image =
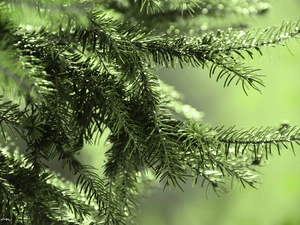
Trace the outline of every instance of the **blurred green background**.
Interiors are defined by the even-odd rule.
[[[138,216],[138,225],[251,225],[300,225],[300,157],[295,157],[291,151],[283,150],[281,156],[274,154],[269,161],[267,166],[259,169],[262,174],[263,184],[259,186],[260,190],[256,190],[249,187],[245,189],[237,187],[228,194],[218,198],[211,189],[206,199],[206,189],[199,186],[194,187],[188,182],[183,193],[179,190],[167,190],[163,192],[162,188],[157,188],[152,194],[142,198],[141,212]],[[184,101],[206,114],[202,120],[215,126],[228,126],[235,125],[239,128],[244,127],[249,128],[253,126],[277,126],[284,121],[288,121],[293,125],[300,125],[300,79],[299,75],[300,57],[300,44],[296,41],[289,41],[289,45],[292,51],[293,55],[285,47],[267,48],[263,49],[264,56],[255,55],[255,60],[248,59],[248,62],[256,68],[262,68],[261,74],[267,75],[264,80],[266,86],[261,94],[251,89],[246,96],[240,86],[231,86],[224,89],[222,81],[216,83],[215,78],[209,79],[208,71],[204,70],[191,68],[174,70],[160,69],[159,74],[162,80],[173,86],[184,95]],[[252,28],[259,27],[265,28],[276,24],[280,25],[283,20],[300,19],[300,0],[291,0],[277,1],[273,0],[270,12],[264,17],[244,17],[250,24]],[[300,147],[296,147],[296,154],[300,155]]]
[[[151,194],[145,195],[141,200],[140,212],[137,219],[137,225],[241,225],[300,225],[300,157],[295,157],[292,152],[283,149],[280,157],[276,153],[270,159],[267,166],[259,169],[263,182],[258,191],[249,187],[245,189],[238,186],[229,193],[218,198],[213,191],[209,189],[208,200],[206,196],[206,189],[199,186],[193,187],[191,182],[186,184],[184,193],[179,190],[165,190],[161,187],[155,188]],[[300,125],[299,117],[300,107],[299,73],[300,57],[300,44],[294,40],[288,42],[293,55],[285,47],[267,48],[263,49],[264,56],[255,55],[255,60],[247,60],[256,68],[262,68],[261,74],[267,75],[264,80],[266,86],[261,94],[253,90],[249,90],[247,97],[240,86],[231,86],[223,89],[223,81],[216,83],[215,78],[209,79],[207,70],[189,68],[183,69],[169,70],[162,68],[158,72],[162,80],[173,86],[184,95],[184,102],[205,113],[204,122],[217,126],[229,126],[234,125],[238,128],[244,127],[249,128],[253,126],[279,126],[281,122],[289,121],[291,125]],[[283,20],[299,20],[300,0],[289,0],[279,1],[273,0],[270,12],[265,17],[244,17],[252,28],[259,27],[265,28],[275,24],[280,25]],[[97,147],[86,146],[83,162],[101,168],[103,157],[94,157],[94,149],[99,151],[103,142]],[[300,147],[296,147],[296,154],[300,155]]]

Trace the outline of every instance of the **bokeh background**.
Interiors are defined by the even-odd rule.
[[[258,189],[236,187],[228,194],[217,197],[211,189],[206,199],[206,189],[199,186],[192,187],[191,182],[184,186],[185,192],[178,190],[165,190],[161,187],[157,187],[141,199],[140,212],[137,219],[137,225],[255,225],[300,225],[300,146],[295,149],[297,155],[296,158],[291,151],[282,149],[281,156],[274,154],[269,160],[267,166],[259,169],[263,182]],[[300,79],[299,75],[300,57],[300,43],[294,40],[288,42],[293,55],[285,47],[267,48],[262,49],[264,56],[255,55],[255,60],[248,59],[249,63],[255,67],[262,69],[261,73],[267,76],[264,79],[266,87],[262,89],[262,94],[251,89],[246,96],[240,86],[231,86],[223,89],[223,81],[216,83],[214,77],[210,79],[206,70],[192,68],[169,70],[162,68],[158,70],[159,75],[162,80],[176,88],[184,97],[184,102],[205,113],[204,122],[217,126],[229,126],[234,125],[238,128],[244,127],[249,128],[253,126],[278,126],[283,122],[287,121],[292,125],[300,125]],[[270,12],[265,17],[244,17],[252,28],[265,28],[275,24],[279,25],[285,20],[300,20],[300,0],[273,0]],[[85,146],[83,162],[92,164],[101,171],[102,157],[94,157],[94,153],[103,145],[102,141],[98,147]]]

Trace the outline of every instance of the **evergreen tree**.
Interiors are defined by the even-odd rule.
[[[248,0],[231,1],[223,0],[175,0],[169,1],[147,0],[23,0],[0,0],[0,75],[2,92],[0,98],[0,121],[2,137],[0,156],[0,224],[91,224],[133,224],[139,196],[147,185],[152,176],[166,187],[181,188],[189,177],[214,190],[217,194],[227,192],[229,184],[235,180],[245,186],[257,187],[259,179],[256,173],[256,165],[262,165],[274,150],[280,152],[282,147],[293,150],[295,144],[300,144],[300,127],[283,124],[279,127],[262,127],[247,129],[216,127],[201,122],[201,114],[190,106],[183,105],[175,90],[161,81],[154,71],[159,67],[173,68],[190,66],[209,69],[209,77],[214,77],[226,87],[232,84],[240,85],[246,95],[249,88],[260,91],[264,84],[258,69],[252,67],[246,63],[245,58],[257,52],[262,55],[265,47],[274,46],[299,35],[299,23],[291,21],[262,30],[247,30],[246,16],[263,16],[269,9],[268,1]],[[105,153],[106,158],[103,176],[98,176],[91,165],[83,165],[77,158],[85,143],[96,144],[107,128],[110,132],[107,140],[111,146]],[[74,185],[48,169],[48,163],[57,158],[63,168],[68,168],[75,177]],[[25,141],[25,155],[19,155],[15,141],[17,137]],[[231,24],[230,15],[239,18],[236,24]]]

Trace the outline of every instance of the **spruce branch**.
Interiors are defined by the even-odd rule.
[[[246,157],[233,157],[230,153],[227,157],[224,161],[224,153],[221,146],[215,137],[216,133],[207,125],[198,123],[191,120],[185,123],[185,129],[180,129],[179,132],[178,139],[183,143],[183,149],[186,149],[183,156],[187,167],[190,168],[195,180],[196,185],[199,176],[205,179],[202,182],[202,187],[207,180],[209,185],[211,185],[216,192],[227,192],[226,184],[229,180],[224,178],[228,176],[235,178],[243,184],[245,183],[253,187],[258,183],[257,176],[254,172],[256,171],[251,167],[251,161]]]
[[[256,90],[260,90],[258,86],[264,86],[260,77],[261,75],[256,74],[257,69],[253,69],[249,66],[245,66],[245,62],[238,61],[230,55],[217,48],[210,48],[206,49],[205,45],[201,45],[199,40],[188,40],[185,38],[180,37],[176,38],[166,38],[153,41],[147,41],[141,46],[150,53],[154,62],[162,66],[175,68],[177,62],[182,68],[191,64],[194,67],[203,67],[208,66],[208,62],[213,63],[210,67],[209,74],[210,78],[215,72],[217,67],[222,70],[218,73],[217,81],[226,76],[224,86],[228,86],[232,81],[233,79],[237,79],[236,84],[241,83],[246,94],[247,84]]]
[[[160,1],[156,8],[154,4],[151,8],[150,1],[143,1],[143,8],[139,7],[138,1],[121,2],[115,1],[109,4],[109,8],[115,9],[125,21],[130,21],[137,24],[143,23],[147,30],[150,31],[155,30],[154,33],[162,34],[167,32],[169,35],[173,28],[176,29],[176,33],[172,33],[172,35],[180,33],[187,35],[191,32],[194,34],[206,32],[209,30],[216,30],[222,26],[228,27],[228,23],[231,23],[230,27],[237,27],[242,28],[248,25],[243,22],[242,18],[246,16],[257,16],[264,15],[269,9],[268,1],[233,1],[220,0],[218,1],[185,1]],[[230,21],[223,21],[233,16],[236,19],[241,17],[241,22],[234,25],[232,23],[232,18]],[[148,6],[148,13],[146,13],[145,6],[146,4]],[[203,30],[197,27],[206,27]],[[217,28],[212,24],[217,23]],[[214,23],[211,18],[215,19]]]
[[[1,194],[4,195],[1,199],[1,212],[3,217],[10,219],[11,224],[16,224],[17,221],[27,224],[32,223],[38,218],[41,223],[51,223],[55,222],[59,224],[65,224],[73,221],[76,225],[76,217],[79,216],[79,220],[83,221],[84,217],[88,216],[92,210],[90,206],[80,201],[75,196],[79,196],[75,192],[71,192],[66,189],[57,187],[49,181],[53,178],[53,174],[46,172],[40,173],[27,167],[27,163],[25,158],[15,153],[13,157],[1,149],[0,162],[1,171],[0,175],[1,183]],[[4,207],[2,208],[6,203],[8,208],[15,207],[15,211],[9,215]],[[72,218],[68,212],[70,209],[76,216]],[[9,165],[13,165],[13,171]],[[60,217],[60,221],[56,219]],[[57,184],[62,182],[56,182]],[[29,215],[25,217],[24,215]]]
[[[188,0],[164,1],[159,2],[154,0],[143,0],[141,4],[140,10],[146,9],[147,14],[165,14],[165,16],[169,13],[175,18],[181,16],[185,16],[189,15],[193,16],[201,14],[207,14],[213,16],[232,13],[243,15],[253,15],[257,14],[260,15],[265,13],[269,9],[268,1],[263,2],[255,0],[239,1],[229,2],[225,0],[214,1],[206,0]]]
[[[216,138],[222,143],[226,145],[225,150],[226,154],[228,154],[231,147],[233,147],[236,155],[240,154],[244,154],[247,150],[251,150],[255,156],[255,158],[265,156],[268,160],[268,155],[272,153],[273,146],[277,149],[279,156],[281,147],[283,147],[286,149],[292,149],[295,155],[294,144],[300,145],[300,130],[298,126],[290,127],[283,126],[278,129],[271,127],[252,128],[248,130],[242,129],[238,130],[233,127],[230,127],[226,129],[222,128],[216,128],[217,134]]]
[[[147,56],[144,55],[143,50],[147,50],[152,56],[154,62],[161,65],[174,67],[177,62],[182,66],[189,64],[196,66],[206,66],[208,62],[212,62],[210,77],[215,69],[216,64],[221,70],[218,76],[217,80],[226,75],[224,86],[228,86],[234,78],[237,78],[237,83],[241,82],[243,88],[246,94],[246,84],[251,86],[256,90],[260,90],[259,86],[263,85],[259,75],[254,73],[258,70],[243,66],[244,63],[238,61],[236,57],[245,57],[239,52],[244,51],[252,57],[254,56],[251,48],[262,54],[260,48],[265,45],[272,46],[281,42],[286,39],[293,38],[298,35],[298,23],[288,23],[281,26],[267,29],[259,34],[259,38],[257,40],[252,36],[253,32],[242,33],[238,32],[225,32],[219,31],[215,36],[212,32],[209,36],[205,35],[201,40],[188,39],[180,37],[170,38],[157,38],[156,42],[154,37],[149,41],[146,39],[149,34],[140,31],[140,29],[128,24],[118,24],[116,20],[114,28],[111,26],[112,20],[97,16],[92,16],[91,20],[92,28],[87,30],[80,28],[74,34],[83,45],[83,53],[88,42],[94,52],[97,45],[104,47],[104,52],[111,52],[108,56],[107,61],[113,60],[126,74],[133,74],[133,70],[141,69],[141,63]],[[129,36],[129,34],[139,32],[138,38]],[[100,28],[101,32],[95,32],[96,28]],[[99,52],[99,57],[107,57]],[[115,29],[119,32],[110,32]],[[100,25],[96,22],[101,20]],[[229,49],[228,44],[232,45]]]
[[[0,96],[0,123],[1,135],[5,143],[6,141],[7,143],[8,137],[7,131],[9,130],[11,135],[15,137],[16,137],[16,132],[19,133],[23,130],[25,130],[25,128],[20,120],[25,112],[20,110],[18,104],[14,103],[11,101],[6,101],[4,100],[4,96]]]
[[[166,187],[178,187],[183,190],[182,184],[191,176],[196,184],[202,178],[202,185],[210,186],[217,192],[228,192],[229,177],[244,185],[255,187],[260,181],[255,168],[262,163],[264,156],[267,160],[274,148],[280,153],[282,147],[294,150],[294,145],[300,143],[299,128],[286,126],[278,128],[268,127],[245,129],[211,127],[201,122],[199,112],[180,103],[178,94],[171,95],[169,86],[160,81],[159,77],[153,72],[158,65],[171,68],[191,66],[203,68],[208,66],[210,78],[216,74],[217,81],[224,79],[224,85],[241,84],[245,92],[249,86],[258,91],[264,84],[258,71],[245,63],[246,56],[253,58],[256,52],[262,55],[262,48],[277,46],[290,39],[297,39],[299,34],[299,22],[288,22],[262,30],[238,31],[232,29],[207,33],[200,37],[158,35],[146,26],[152,23],[152,29],[155,25],[154,18],[164,18],[164,26],[169,27],[170,23],[176,24],[178,15],[187,20],[205,15],[218,18],[233,12],[240,15],[253,14],[260,15],[266,11],[267,5],[256,0],[240,1],[157,1],[153,0],[97,2],[71,0],[64,4],[60,1],[28,1],[23,2],[17,1],[0,1],[0,47],[1,53],[0,76],[2,80],[3,92],[0,98],[0,122],[3,139],[9,141],[7,130],[15,131],[26,142],[24,164],[16,157],[9,157],[4,152],[0,152],[0,212],[14,223],[26,224],[38,221],[43,224],[79,224],[90,223],[119,224],[134,223],[134,215],[138,208],[138,200],[140,193],[140,180],[146,178],[148,170]],[[106,160],[102,177],[96,174],[93,167],[81,163],[78,157],[85,143],[91,143],[102,135],[106,128],[110,131],[108,139],[111,147],[105,152]],[[75,185],[60,181],[60,187],[53,185],[58,179],[47,172],[47,162],[57,158],[63,168],[68,168],[75,177]],[[15,15],[23,7],[42,20],[40,26],[27,21],[23,25]],[[14,84],[25,104],[17,104],[7,100],[8,91]],[[183,115],[185,119],[175,119],[174,111]],[[64,189],[65,184],[77,193]],[[26,18],[26,10],[22,14]]]
[[[261,32],[257,31],[247,32],[228,31],[228,33],[219,30],[216,34],[204,35],[202,39],[188,39],[183,37],[167,38],[159,38],[155,41],[146,41],[142,46],[142,48],[147,49],[152,55],[153,61],[160,65],[174,68],[177,62],[182,68],[186,65],[191,65],[194,67],[202,67],[207,66],[207,62],[211,62],[210,75],[214,74],[216,67],[222,68],[217,77],[217,81],[225,75],[226,77],[224,84],[224,86],[228,86],[234,78],[238,78],[236,84],[241,82],[244,91],[247,95],[246,88],[249,85],[256,90],[259,91],[259,86],[265,86],[260,78],[261,75],[256,74],[257,69],[253,69],[237,59],[237,57],[245,58],[241,52],[243,51],[253,58],[253,53],[252,49],[259,52],[262,55],[261,47],[266,46],[273,46],[291,38],[297,38],[299,34],[299,21],[297,22],[288,22],[284,23],[280,26],[276,26],[268,28]]]
[[[229,176],[233,177],[243,184],[247,184],[254,187],[260,182],[255,166],[262,164],[263,158],[268,159],[273,148],[277,149],[279,156],[282,146],[286,149],[291,149],[295,155],[294,144],[300,144],[299,139],[299,127],[282,126],[278,129],[271,127],[252,128],[247,130],[243,129],[238,130],[233,127],[226,128],[212,128],[208,125],[190,120],[184,123],[184,128],[178,129],[178,139],[182,144],[182,154],[184,165],[191,169],[192,174],[197,184],[198,176],[204,179],[202,185],[208,180],[208,185],[212,185],[215,191],[227,192],[226,185],[228,179],[224,178]]]

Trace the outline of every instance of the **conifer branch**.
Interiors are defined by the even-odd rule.
[[[82,220],[91,213],[91,207],[88,205],[81,202],[76,198],[77,194],[71,192],[67,190],[63,190],[58,188],[49,182],[54,175],[46,172],[40,173],[27,167],[25,158],[14,159],[2,150],[0,156],[0,163],[1,171],[0,175],[1,185],[1,194],[4,195],[1,199],[14,199],[13,205],[6,207],[15,207],[15,211],[9,215],[5,211],[0,204],[2,218],[8,218],[13,225],[18,221],[26,224],[34,222],[38,217],[40,223],[50,223],[57,222],[62,224],[73,221],[75,224],[77,219],[70,217],[67,212],[70,210]],[[29,216],[24,218],[24,214]],[[61,217],[60,221],[56,220]],[[11,169],[13,164],[13,170]]]
[[[300,128],[296,126],[292,127],[286,126],[282,126],[278,129],[271,127],[252,128],[248,130],[242,129],[238,130],[233,127],[227,128],[229,129],[217,128],[215,129],[218,133],[216,137],[220,142],[225,144],[225,153],[228,154],[230,150],[230,148],[234,148],[235,155],[244,154],[247,150],[251,150],[255,156],[255,158],[259,157],[260,158],[264,156],[268,159],[268,155],[272,153],[273,146],[277,149],[279,156],[281,147],[283,147],[286,149],[292,149],[295,155],[294,144],[300,145]]]
[[[215,130],[211,129],[208,125],[198,123],[191,120],[184,123],[185,128],[178,131],[178,139],[182,144],[184,165],[191,169],[191,173],[195,180],[195,185],[197,182],[199,177],[203,178],[202,187],[207,180],[209,186],[210,184],[216,192],[226,193],[228,191],[226,185],[229,180],[223,178],[230,176],[236,179],[243,184],[247,184],[255,188],[259,181],[254,169],[251,168],[253,160],[251,158],[242,156],[229,154],[229,146],[225,145],[225,151],[228,151],[225,160],[224,158],[225,154],[223,148],[220,144],[219,140],[215,137],[216,135]]]
[[[17,137],[15,132],[19,133],[23,130],[25,130],[25,128],[21,122],[20,121],[20,120],[25,112],[24,111],[20,111],[19,106],[18,104],[14,103],[11,101],[4,101],[4,96],[0,96],[0,121],[1,137],[2,135],[4,141],[7,142],[8,137],[7,133],[8,129],[13,137]]]
[[[141,4],[141,11],[143,8],[147,8],[147,14],[151,13],[156,15],[159,14],[161,15],[170,13],[172,19],[172,14],[175,17],[191,15],[193,16],[201,14],[205,14],[216,17],[216,15],[228,14],[233,13],[243,15],[256,15],[254,14],[262,15],[268,10],[269,6],[266,0],[263,2],[255,0],[249,0],[242,2],[241,1],[229,2],[225,0],[218,1],[200,0],[179,0],[167,2],[160,2],[153,0],[143,0]],[[170,19],[170,17],[167,18]]]
[[[4,140],[9,141],[7,130],[15,131],[25,142],[26,155],[23,160],[0,151],[0,212],[13,223],[26,224],[38,221],[42,224],[83,224],[102,223],[111,225],[133,223],[140,190],[139,182],[150,169],[158,180],[166,186],[182,188],[188,177],[193,177],[196,184],[200,179],[218,193],[228,191],[229,178],[255,188],[260,181],[255,168],[262,163],[264,156],[267,160],[274,148],[280,153],[282,147],[294,150],[294,144],[300,144],[300,132],[298,127],[283,126],[279,128],[267,127],[244,129],[212,127],[201,122],[199,112],[182,104],[177,94],[171,95],[169,86],[161,82],[153,70],[158,66],[174,68],[178,66],[208,67],[210,77],[217,73],[216,80],[224,79],[224,85],[241,84],[245,92],[249,86],[258,91],[264,84],[258,70],[245,64],[245,55],[253,58],[255,51],[262,55],[262,48],[276,46],[290,39],[297,39],[299,34],[299,22],[285,22],[280,26],[274,26],[265,30],[239,31],[232,30],[211,32],[197,38],[157,35],[139,22],[143,20],[154,27],[153,18],[164,18],[164,26],[169,27],[169,22],[176,24],[178,14],[187,20],[195,16],[207,15],[218,18],[231,12],[238,14],[263,14],[267,8],[266,4],[254,0],[229,2],[225,1],[157,1],[153,0],[133,1],[114,1],[104,5],[104,1],[93,2],[88,0],[83,2],[74,0],[62,5],[60,1],[13,1],[0,1],[0,48],[1,52],[0,77],[4,91],[0,98],[0,127]],[[98,176],[91,166],[82,164],[77,157],[85,143],[92,143],[96,135],[100,139],[105,129],[109,129],[110,148],[105,152],[106,159],[103,176]],[[59,187],[53,184],[56,178],[46,172],[47,162],[56,159],[75,176],[76,184],[67,186],[80,193],[64,190],[62,181]],[[13,14],[25,6],[33,13],[40,16],[42,25],[20,24]],[[14,85],[23,105],[9,101],[8,91]],[[175,119],[173,111],[184,115],[184,120]]]

